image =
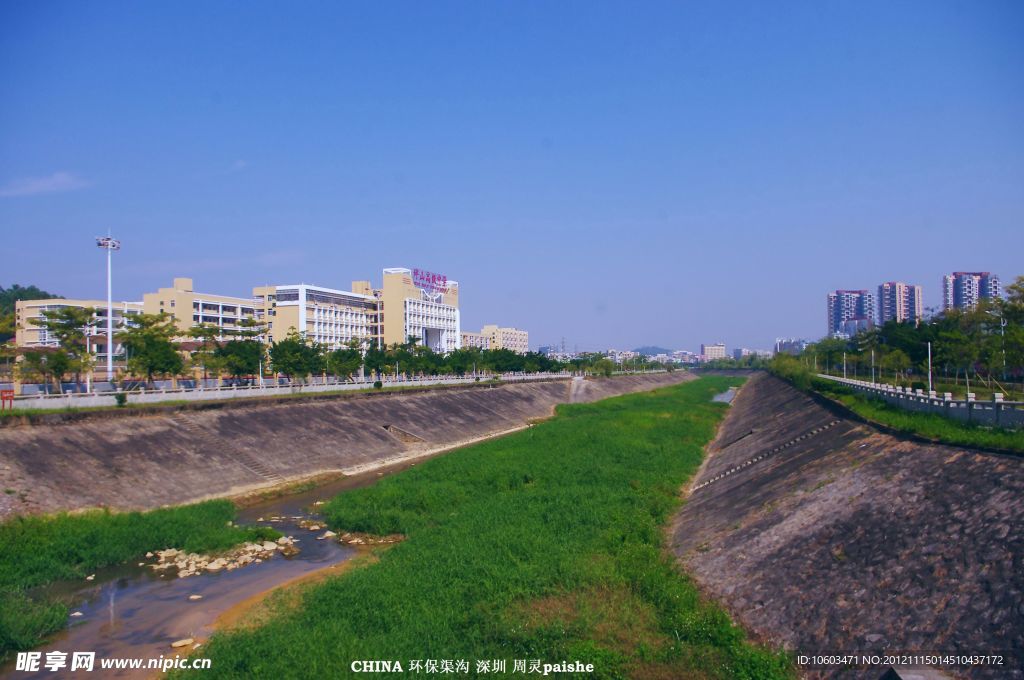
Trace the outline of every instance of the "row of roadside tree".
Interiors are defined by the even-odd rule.
[[[148,385],[158,378],[174,377],[231,378],[237,383],[254,380],[258,375],[273,375],[301,383],[313,376],[330,376],[341,381],[358,377],[378,379],[384,376],[421,376],[553,372],[566,370],[610,376],[618,367],[601,354],[583,355],[563,363],[536,352],[519,354],[507,349],[485,350],[467,347],[442,355],[410,338],[406,342],[380,347],[353,341],[339,348],[328,348],[293,332],[280,341],[267,343],[260,340],[266,329],[256,323],[249,323],[224,340],[224,330],[214,325],[197,325],[188,331],[188,339],[184,341],[170,314],[139,314],[132,317],[132,325],[119,329],[116,337],[126,353],[124,383],[143,381]],[[39,323],[58,344],[56,348],[21,350],[17,368],[21,380],[59,386],[69,377],[80,387],[84,377],[94,369],[95,357],[89,346],[89,329],[95,325],[95,309],[67,307],[45,312]],[[640,370],[656,367],[643,360],[630,367]]]

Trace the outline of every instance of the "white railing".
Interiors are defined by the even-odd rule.
[[[919,388],[913,389],[881,383],[838,377],[819,373],[818,377],[839,383],[881,399],[885,402],[908,410],[935,413],[956,419],[1003,427],[1016,428],[1024,427],[1024,401],[1006,401],[1003,394],[995,393],[989,401],[978,401],[974,392],[968,392],[965,399],[953,399],[952,394],[944,391],[941,396],[935,391],[926,391]]]
[[[374,390],[374,381],[371,377],[344,382],[270,384],[218,387],[143,389],[115,392],[111,391],[103,392],[25,395],[14,397],[14,409],[57,409],[108,406],[116,406],[116,394],[125,394],[129,404],[155,403],[169,401],[196,401],[271,396],[290,394],[310,394],[328,392]],[[381,381],[383,387],[413,387],[422,386],[472,384],[498,378],[503,382],[521,382],[541,380],[568,380],[571,376],[570,372],[556,373],[515,373],[457,377],[447,376],[416,377],[404,379],[389,378]]]

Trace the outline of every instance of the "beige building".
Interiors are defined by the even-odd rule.
[[[726,347],[724,343],[717,343],[713,344],[701,344],[701,355],[702,361],[711,361],[717,359],[725,359],[727,356],[726,351]]]
[[[500,327],[496,325],[485,325],[481,331],[481,335],[485,336],[489,339],[490,349],[494,350],[499,349],[507,349],[520,354],[525,354],[529,351],[527,331],[509,327]]]
[[[17,301],[15,307],[16,324],[15,341],[17,347],[22,348],[57,347],[57,340],[49,335],[48,331],[37,323],[42,319],[44,311],[55,311],[66,307],[95,308],[94,321],[86,330],[90,348],[97,360],[105,362],[107,354],[106,318],[107,314],[107,302],[103,300],[81,300],[56,298],[56,299]],[[143,303],[137,302],[118,301],[113,303],[112,314],[113,326],[115,333],[134,315],[143,311]],[[115,341],[114,350],[114,357],[124,354],[121,345]]]
[[[143,301],[143,311],[148,314],[166,313],[171,315],[184,338],[189,329],[200,324],[212,324],[222,329],[224,333],[217,338],[222,340],[229,339],[236,332],[245,329],[245,323],[259,322],[258,308],[253,299],[194,292],[192,278],[174,278],[172,287],[159,289],[154,293],[145,293]]]
[[[372,321],[372,337],[379,346],[405,343],[411,337],[437,353],[448,353],[461,347],[461,332],[459,302],[459,284],[444,277],[424,270],[404,268],[388,268],[383,270],[383,286],[373,289],[369,281],[353,281],[352,292],[377,299],[377,316]]]
[[[461,348],[476,347],[483,350],[490,350],[490,337],[481,333],[462,331],[461,334]]]
[[[374,296],[303,284],[291,285],[257,287],[253,289],[253,301],[257,306],[257,318],[266,324],[267,336],[270,341],[281,341],[293,329],[308,339],[334,349],[342,347],[354,340],[365,346],[373,340],[378,301]]]

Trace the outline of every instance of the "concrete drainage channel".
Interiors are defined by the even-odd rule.
[[[840,420],[834,420],[824,425],[816,428],[785,443],[737,465],[714,477],[693,487],[693,492],[706,487],[757,462],[764,460],[771,456],[791,447],[840,423]],[[727,446],[729,446],[753,434],[752,430]]]
[[[891,671],[885,657],[918,658],[938,654],[961,659],[980,653],[994,659],[973,665],[932,662],[930,667],[897,666],[886,678],[1024,678],[1024,460],[899,439],[837,416],[779,379],[761,373],[750,378],[737,395],[721,427],[721,444],[713,447],[690,495],[673,522],[670,544],[684,567],[707,595],[723,604],[740,625],[765,640],[807,657],[833,650],[879,661],[849,667],[800,665],[806,677],[876,679]]]

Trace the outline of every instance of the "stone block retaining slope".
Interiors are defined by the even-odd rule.
[[[147,415],[101,413],[60,423],[0,428],[0,490],[0,516],[104,506],[120,509],[143,509],[237,494],[329,472],[357,472],[527,425],[528,420],[550,416],[556,405],[568,401],[572,381],[562,380],[447,389],[411,393],[385,393],[304,401],[281,400],[207,409],[164,410]],[[676,383],[693,377],[679,372],[581,381],[573,401],[587,401]]]
[[[1024,677],[1024,471],[1024,460],[944,446],[901,441],[833,415],[802,393],[768,374],[757,374],[741,389],[671,531],[673,549],[708,594],[726,606],[737,620],[760,637],[800,653],[892,653],[1005,654],[1006,666],[953,669],[965,677]],[[868,672],[840,677],[878,677]]]

